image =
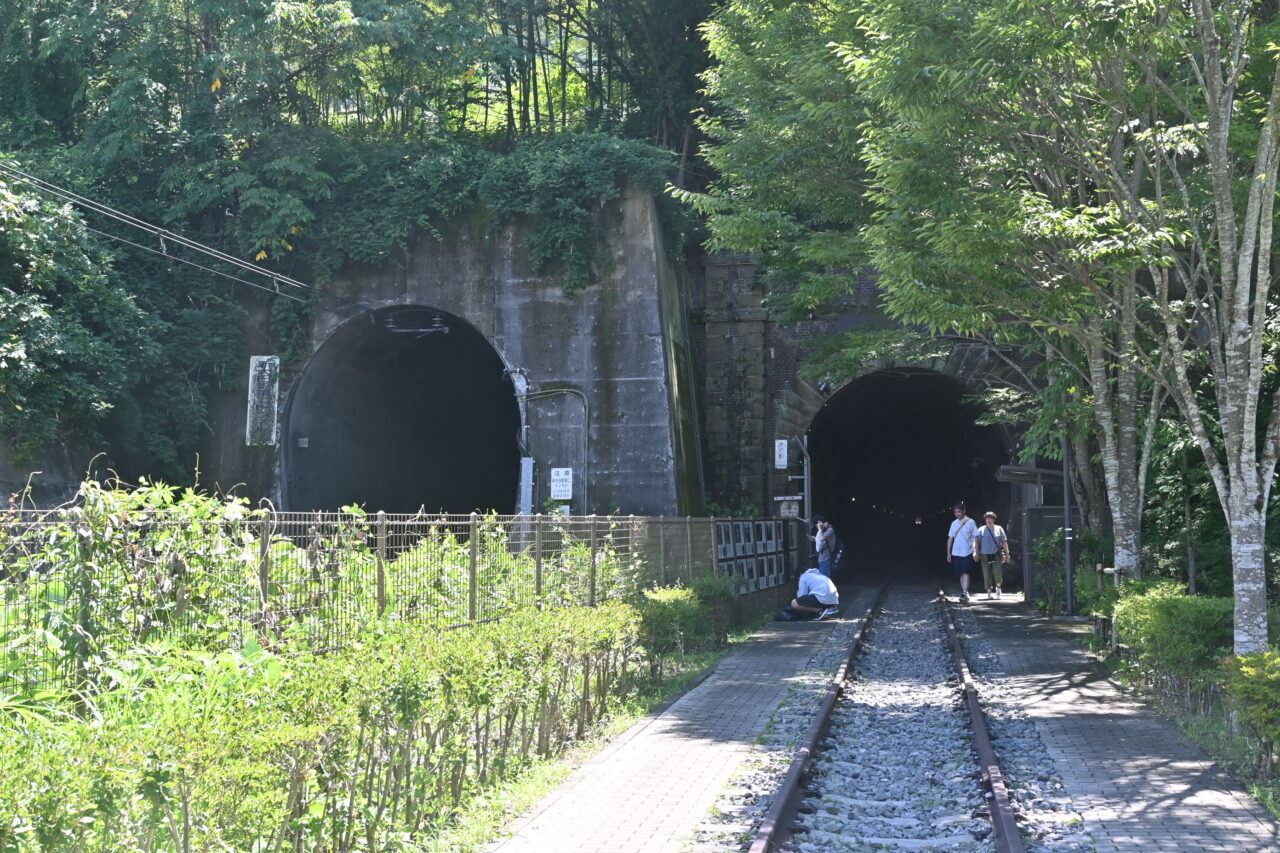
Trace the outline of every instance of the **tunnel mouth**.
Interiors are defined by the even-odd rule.
[[[290,510],[333,510],[356,504],[368,511],[464,513],[494,511],[504,515],[514,511],[519,483],[519,434],[521,418],[512,382],[503,360],[481,333],[457,316],[423,306],[399,306],[375,310],[353,318],[335,330],[306,365],[291,394],[286,415],[283,502]]]
[[[814,418],[808,430],[814,513],[829,518],[843,542],[846,557],[836,573],[837,580],[946,580],[949,576],[945,546],[954,502],[965,502],[969,515],[980,525],[984,511],[995,511],[1004,525],[1010,510],[1010,487],[996,481],[995,473],[1009,455],[1004,429],[976,422],[985,408],[962,382],[954,377],[920,368],[874,371],[847,384],[832,396]]]

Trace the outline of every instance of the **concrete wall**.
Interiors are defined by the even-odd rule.
[[[86,451],[74,453],[62,447],[48,449],[34,458],[17,461],[7,447],[0,447],[0,489],[5,502],[15,501],[15,505],[47,507],[63,503],[73,498],[87,470],[77,468],[72,458],[87,468],[91,454]]]
[[[698,446],[680,431],[695,421],[678,407],[690,399],[678,374],[688,360],[679,353],[684,320],[677,280],[665,254],[653,198],[640,192],[630,192],[603,207],[598,215],[603,234],[599,280],[573,295],[566,295],[558,277],[536,273],[522,247],[520,223],[496,233],[461,220],[442,240],[420,232],[402,256],[379,268],[348,269],[328,290],[339,297],[372,309],[409,304],[437,309],[465,319],[492,344],[509,370],[525,380],[527,397],[523,399],[527,451],[535,460],[534,510],[539,510],[549,495],[549,471],[553,466],[574,468],[574,513],[678,514],[695,506],[700,488],[689,482],[690,456]],[[361,313],[358,308],[331,301],[314,318],[311,340],[314,353],[339,326]],[[232,434],[243,434],[243,412],[239,423],[222,426]]]

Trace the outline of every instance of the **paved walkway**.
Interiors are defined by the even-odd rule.
[[[1046,621],[1024,607],[1018,595],[995,602],[975,600],[971,606],[985,634],[1001,652],[1011,692],[1033,720],[1100,853],[1280,853],[1277,822],[1164,719],[1120,690],[1077,641],[1087,626]],[[802,670],[835,623],[772,623],[722,661],[711,676],[661,714],[639,723],[576,772],[554,794],[509,829],[515,834],[489,848],[494,853],[676,853],[688,842],[788,690],[788,680]],[[864,595],[848,595],[845,617],[859,615],[865,607]]]
[[[576,772],[550,798],[511,827],[515,834],[489,849],[497,853],[673,853],[689,841],[787,693],[790,679],[800,673],[831,631],[835,621],[801,623],[771,623],[723,659],[708,678],[658,716],[642,721]],[[844,615],[863,613],[863,595],[848,595]]]
[[[1020,595],[993,602],[974,600],[971,608],[988,639],[996,646],[1009,677],[1011,694],[1022,702],[1041,736],[1100,853],[1238,851],[1242,853],[1277,853],[1280,849],[1277,822],[1169,722],[1120,690],[1077,640],[1088,626],[1044,620],[1023,606]]]

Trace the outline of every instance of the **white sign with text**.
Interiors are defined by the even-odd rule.
[[[571,500],[573,496],[573,483],[572,468],[550,468],[550,496],[552,500]]]
[[[775,442],[775,458],[774,465],[776,469],[785,469],[789,467],[789,439],[777,439]]]

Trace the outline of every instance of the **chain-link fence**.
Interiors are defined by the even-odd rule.
[[[4,651],[2,678],[29,686],[55,678],[76,677],[76,670],[106,662],[130,646],[155,640],[206,648],[233,647],[250,632],[269,645],[287,637],[319,652],[342,647],[377,619],[429,619],[446,629],[494,619],[519,606],[590,605],[631,595],[643,586],[670,584],[716,573],[734,577],[740,594],[788,583],[808,550],[803,528],[795,520],[714,520],[705,518],[414,515],[250,511],[230,504],[222,512],[127,512],[86,514],[81,508],[9,512],[0,517],[0,638]]]

